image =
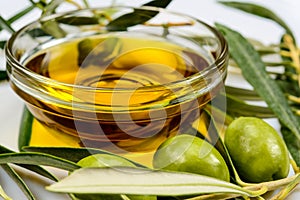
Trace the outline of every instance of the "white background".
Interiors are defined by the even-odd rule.
[[[284,31],[275,24],[267,20],[263,20],[223,6],[217,3],[213,0],[173,0],[168,9],[187,14],[200,19],[212,25],[215,22],[223,23],[240,32],[246,36],[258,39],[268,44],[277,42]],[[9,87],[7,83],[2,83],[0,86],[0,144],[16,150],[17,146],[18,130],[23,107],[23,103],[20,99]],[[246,2],[253,2],[267,7],[271,9],[276,13],[291,27],[298,41],[300,41],[300,27],[299,23],[300,17],[300,1],[294,0],[250,0]],[[45,191],[43,187],[49,183],[28,172],[22,172],[38,200],[60,200],[69,199],[65,196],[52,194]],[[0,15],[4,18],[8,18],[29,4],[27,0],[0,0]],[[21,200],[26,199],[12,181],[0,170],[0,185],[5,188],[6,192],[15,200]],[[37,10],[12,25],[17,29],[32,21],[38,17],[40,12]],[[139,5],[143,2],[148,1],[134,0],[120,0],[116,2],[126,5]],[[92,5],[108,5],[112,1],[96,0],[90,0]],[[291,200],[296,200],[300,199],[300,186],[296,190],[288,199]],[[4,54],[0,51],[0,69],[4,69],[5,63]],[[1,39],[9,37],[9,34],[3,33],[0,36]],[[275,121],[270,122],[275,128],[279,128]]]

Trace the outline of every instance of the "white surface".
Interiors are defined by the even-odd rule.
[[[217,3],[213,0],[174,0],[168,8],[172,10],[187,14],[198,18],[211,24],[218,22],[225,24],[239,31],[247,36],[253,37],[262,40],[266,43],[272,43],[277,42],[282,33],[282,29],[267,20],[262,20],[235,10],[227,8]],[[7,83],[0,85],[0,144],[1,144],[13,149],[17,149],[17,141],[19,125],[23,104],[19,97],[17,97],[9,87]],[[299,24],[300,14],[300,1],[292,0],[254,0],[252,1],[270,8],[281,17],[284,19],[294,32],[299,42],[300,40],[300,28]],[[42,186],[50,183],[36,179],[36,176],[28,172],[23,172],[31,187],[38,200],[64,200],[69,199],[65,196],[57,195],[46,192]],[[11,0],[0,2],[0,14],[6,19],[28,4],[28,0]],[[24,196],[10,179],[0,170],[0,183],[5,189],[8,194],[15,200],[26,200]],[[37,9],[36,12],[27,16],[13,25],[14,28],[17,29],[35,19],[40,15]],[[290,200],[296,200],[300,199],[300,187],[298,186],[294,193],[287,198]],[[137,5],[148,1],[133,0],[123,1],[116,1],[124,4]],[[99,1],[91,0],[92,5],[100,5],[99,3],[109,1]],[[2,57],[0,60],[0,70],[4,65],[4,61]],[[9,36],[3,32],[0,36],[2,39]],[[270,122],[273,126],[278,127],[275,120]]]

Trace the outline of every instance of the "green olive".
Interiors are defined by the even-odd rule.
[[[135,167],[135,165],[131,162],[121,157],[116,156],[108,154],[95,154],[86,157],[80,160],[77,164],[82,167],[113,167],[122,166]]]
[[[117,156],[108,154],[95,154],[86,157],[77,162],[78,165],[82,167],[118,167],[122,166],[133,167],[137,167],[133,163],[126,159],[122,157]],[[123,200],[124,198],[120,195],[99,194],[91,194],[87,195],[83,194],[76,194],[76,197],[83,200]],[[158,198],[155,196],[132,195],[125,195],[131,200],[155,200]]]
[[[261,119],[252,117],[240,117],[232,122],[228,127],[225,133],[225,144],[231,157],[235,168],[243,181],[255,183],[269,181],[285,178],[288,174],[290,165],[289,160],[289,154],[284,142],[275,129],[267,123]]]
[[[217,178],[222,180],[229,181],[230,177],[228,168],[223,158],[220,154],[212,145],[205,141],[197,137],[185,134],[182,134],[166,140],[158,149],[154,155],[153,163],[153,167],[159,169],[174,171],[178,171],[194,173],[208,176]]]

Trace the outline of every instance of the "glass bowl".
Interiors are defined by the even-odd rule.
[[[46,127],[79,139],[80,146],[100,148],[116,152],[143,152],[152,151],[168,138],[181,133],[197,134],[195,123],[199,121],[201,110],[222,88],[226,76],[228,56],[228,49],[226,41],[216,29],[201,21],[185,15],[171,12],[164,9],[148,7],[137,8],[116,6],[78,10],[44,17],[22,28],[11,37],[6,46],[7,69],[11,86],[16,93],[25,101],[27,107],[36,119]]]

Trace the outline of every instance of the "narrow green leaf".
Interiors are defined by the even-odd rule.
[[[95,47],[93,44],[92,40],[88,38],[82,40],[78,43],[77,47],[78,55],[79,53],[77,60],[78,66],[84,67],[82,65],[86,59],[89,61],[92,59],[90,58],[87,59],[88,55],[92,52]],[[99,56],[98,55],[96,60],[98,60]],[[92,54],[89,56],[92,57]],[[112,47],[113,49],[113,46],[109,46]],[[86,65],[89,66],[89,64]],[[94,56],[93,57],[94,59]]]
[[[287,128],[283,126],[281,128],[281,132],[284,140],[289,151],[295,161],[298,167],[299,165],[300,167],[300,140],[297,139],[294,134],[292,134],[290,130]]]
[[[229,86],[225,86],[226,90],[226,93],[231,95],[234,96],[238,97],[239,99],[246,100],[258,101],[262,100],[260,96],[255,91],[246,89],[233,87]]]
[[[77,17],[66,17],[57,19],[57,22],[70,25],[78,25],[76,26],[85,25],[92,25],[97,24],[99,23],[97,18],[95,17],[88,17],[81,16]]]
[[[90,39],[84,39],[78,43],[77,48],[79,56],[78,57],[78,65],[82,68],[92,65],[102,65],[106,66],[110,63],[119,56],[121,51],[123,47],[123,43],[122,42],[119,38],[115,37],[108,37],[110,38],[106,38],[106,40],[96,47],[93,43]],[[98,50],[96,51],[95,52],[95,47]]]
[[[42,26],[42,30],[46,33],[54,37],[55,38],[61,38],[65,36],[66,34],[66,32],[60,27],[58,22],[54,20],[50,20],[44,21],[42,20],[41,22]],[[42,8],[43,12],[41,18],[42,19],[47,16],[51,15],[51,14],[55,13],[56,8],[62,3],[65,1],[63,0],[53,0],[48,3]]]
[[[235,97],[229,93],[226,93],[226,95],[222,93],[214,99],[215,104],[213,105],[218,108],[218,105],[219,105],[218,101],[223,101],[224,98],[226,98],[226,110],[223,110],[228,115],[229,115],[234,118],[236,117],[243,116],[253,116],[261,118],[272,118],[276,117],[274,113],[270,108],[262,106],[252,105],[248,103],[247,103],[240,98],[240,96]],[[219,108],[220,109],[222,110],[222,108]]]
[[[145,23],[146,22],[158,14],[158,11],[152,10],[145,10],[136,8],[133,12],[123,15],[115,19],[109,23],[106,26],[108,30],[113,31],[123,31],[132,26]],[[164,8],[167,7],[172,0],[154,0],[142,5],[144,6],[148,6]]]
[[[10,33],[14,33],[15,31],[11,26],[9,22],[7,22],[0,14],[0,27],[5,30],[6,30]]]
[[[298,140],[300,140],[300,122],[294,114],[289,105],[283,93],[280,88],[274,80],[270,78],[265,70],[265,66],[259,55],[247,40],[241,35],[237,32],[230,29],[220,24],[216,24],[217,27],[224,35],[229,44],[230,53],[233,58],[242,70],[242,74],[246,79],[254,88],[257,92],[265,101],[269,107],[284,125],[289,128]]]
[[[32,37],[36,37],[47,36],[52,36],[48,34],[50,33],[46,33],[43,29],[39,28],[34,28],[36,29],[29,30],[27,33]]]
[[[19,166],[29,170],[38,174],[45,177],[50,179],[54,181],[55,181],[59,180],[52,174],[45,169],[39,166],[35,165],[20,164],[16,164]],[[15,153],[15,152],[5,147],[0,145],[0,154],[9,153]]]
[[[5,47],[6,41],[0,41],[0,49],[3,49]],[[3,76],[5,71],[0,70],[0,76],[1,77]],[[2,79],[0,78],[0,80]]]
[[[27,152],[35,152],[48,154],[65,159],[66,159],[72,162],[77,162],[85,157],[86,157],[93,154],[112,154],[112,153],[98,149],[88,148],[82,148],[62,147],[46,147],[27,146],[23,147],[23,150]]]
[[[90,155],[97,154],[108,154],[120,157],[120,156],[104,150],[91,148],[82,148],[62,147],[40,147],[28,146],[23,148],[24,151],[32,152],[36,152],[48,154],[65,159],[75,163],[84,158]],[[121,157],[131,162],[137,166],[140,167],[146,167],[138,163],[132,161],[123,157]]]
[[[288,25],[279,17],[272,11],[262,6],[250,3],[241,2],[233,1],[220,1],[218,2],[224,5],[238,9],[243,11],[249,13],[265,18],[269,19],[275,22],[284,28],[288,34],[294,37],[292,32]]]
[[[64,2],[64,0],[51,0],[49,3],[45,2],[47,4],[42,5],[42,11],[43,9],[42,17],[50,15],[54,13],[55,13],[56,8]]]
[[[300,96],[299,93],[300,95],[300,88],[299,88],[297,83],[292,80],[290,80],[288,76],[281,76],[283,77],[278,77],[278,79],[276,79],[276,83],[280,86],[281,90],[285,92],[287,95]]]
[[[147,3],[143,4],[143,6],[157,7],[161,8],[165,8],[170,4],[172,0],[155,0],[151,1]]]
[[[250,116],[262,118],[274,118],[275,116],[272,110],[271,110],[267,107],[260,106],[254,105],[249,104],[243,101],[228,94],[226,95],[227,101],[227,110],[228,114],[235,117],[244,116]]]
[[[38,8],[42,9],[43,11],[44,7],[46,7],[47,4],[46,1],[42,0],[38,0],[40,1],[36,2],[33,0],[28,0],[32,3],[31,4]]]
[[[19,153],[10,153],[0,154],[0,164],[5,164],[9,163],[20,164],[39,165],[50,166],[61,169],[65,170],[72,171],[79,168],[79,166],[74,163],[67,160],[50,155],[46,154],[38,153],[30,153],[23,152]]]
[[[31,137],[32,125],[34,117],[33,116],[27,108],[28,107],[24,106],[22,116],[20,125],[18,141],[18,145],[19,151],[22,151],[22,147],[25,146],[29,146],[30,141]]]
[[[13,23],[14,22],[22,17],[31,11],[35,8],[35,5],[30,5],[30,6],[17,13],[17,14],[7,20],[9,24]]]
[[[15,171],[12,167],[7,164],[1,164],[1,166],[5,171],[13,180],[18,186],[22,191],[24,193],[28,200],[35,200],[35,198],[30,190],[26,184],[23,180]]]
[[[192,195],[208,193],[234,193],[252,197],[253,193],[233,184],[213,178],[195,174],[177,172],[159,171],[139,168],[117,167],[115,168],[82,168],[75,171],[67,177],[58,182],[47,187],[46,189],[54,192],[73,193],[94,193],[117,194],[151,195],[155,195],[168,196],[172,195],[176,196],[181,195]]]
[[[36,173],[42,176],[54,181],[58,181],[58,178],[48,171],[42,167],[37,165],[22,164],[18,164],[18,166],[22,167],[28,170]]]
[[[8,77],[6,71],[1,71],[0,69],[0,82],[2,80],[6,80]]]
[[[54,37],[55,38],[61,38],[65,36],[66,34],[66,33],[59,25],[56,21],[47,21],[45,22],[41,22],[42,24],[42,28],[44,32]]]
[[[90,6],[88,1],[86,0],[82,0],[82,1],[86,8],[89,8]]]

